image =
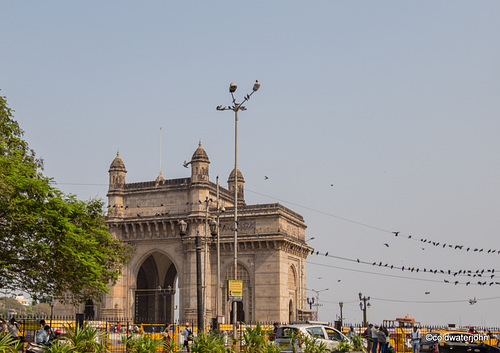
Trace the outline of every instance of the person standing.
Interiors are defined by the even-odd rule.
[[[181,333],[181,335],[183,338],[183,342],[184,342],[183,346],[186,348],[187,352],[190,352],[189,344],[189,340],[193,333],[192,332],[191,328],[189,327],[189,323],[186,323],[186,327],[184,329]]]
[[[373,342],[372,349],[372,353],[377,353],[378,345],[378,326],[374,326],[372,329],[372,338]]]
[[[410,338],[410,342],[413,348],[413,353],[418,353],[420,352],[420,348],[421,334],[418,330],[416,326],[414,326]]]
[[[1,317],[0,320],[0,336],[4,336],[3,335],[4,332],[8,332],[7,325],[7,324]]]
[[[353,326],[351,325],[349,330],[346,335],[348,338],[352,340],[353,338],[353,337],[357,336],[356,332],[354,330]]]
[[[388,327],[382,326],[382,328],[386,336],[385,353],[388,353],[391,345],[390,340],[390,334],[387,328]]]
[[[50,347],[49,337],[50,331],[50,327],[49,325],[45,325],[43,329],[37,331],[35,341],[35,343],[44,345]]]
[[[52,344],[60,344],[58,343],[61,336],[61,331],[60,329],[56,329],[54,332],[54,336],[49,338],[49,342]]]
[[[363,332],[362,337],[366,339],[367,343],[367,353],[370,353],[372,349],[373,340],[372,337],[372,332],[373,324],[369,324],[365,331]]]
[[[20,339],[19,334],[19,325],[17,321],[16,321],[14,317],[12,317],[10,321],[6,324],[9,333],[14,339],[18,340]]]
[[[171,325],[168,323],[167,323],[164,328],[162,332],[163,342],[164,348],[163,352],[165,353],[170,351],[172,335],[171,332]]]
[[[280,323],[276,322],[273,325],[273,331],[269,336],[269,340],[271,341],[275,341],[277,337],[278,330],[280,326]]]
[[[384,330],[384,328],[381,324],[377,333],[378,344],[379,348],[378,349],[378,353],[386,353],[386,343],[387,337]]]

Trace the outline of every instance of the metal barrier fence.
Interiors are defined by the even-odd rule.
[[[106,338],[108,343],[109,351],[113,353],[126,352],[126,348],[122,339],[128,336],[133,336],[146,335],[155,339],[161,340],[164,327],[162,324],[139,324],[127,319],[112,318],[114,319],[104,318],[106,319],[99,319],[87,320],[88,325],[106,333]],[[32,317],[16,318],[19,323],[19,332],[21,337],[27,342],[32,342],[35,337],[35,333],[40,327],[40,320],[45,320],[47,325],[49,325],[53,331],[60,329],[64,338],[67,325],[73,326],[79,323],[83,323],[83,318],[79,316],[77,317]],[[410,331],[406,329],[389,328],[391,343],[398,353],[411,352],[411,348],[408,343],[408,336]],[[171,344],[179,347],[183,344],[181,333],[185,327],[185,322],[181,323],[177,322],[171,324],[170,328],[172,336]],[[492,344],[497,344],[496,335],[500,332],[500,328],[496,327],[474,327],[477,331],[485,334],[490,332],[492,339],[483,343]],[[247,327],[254,327],[258,324],[268,333],[272,333],[273,323],[265,322],[263,323],[239,324],[238,331],[240,335],[244,332]],[[450,328],[446,326],[424,325],[420,325],[419,329],[423,337],[428,332],[442,331]],[[349,330],[349,326],[353,326],[357,334],[360,335],[364,332],[365,328],[358,324],[340,326],[336,323],[329,326],[336,326],[345,334]],[[231,340],[233,326],[229,324],[224,325],[220,325],[219,330],[226,338],[229,345]],[[190,326],[195,336],[197,335],[197,327],[190,322]],[[453,328],[457,330],[467,331],[468,327],[463,328]],[[158,345],[158,351],[160,352],[164,349]],[[209,326],[206,332],[211,332],[212,328]],[[182,352],[186,350],[179,350]]]
[[[98,319],[88,320],[84,321],[90,326],[106,333],[106,340],[108,343],[109,352],[113,353],[126,352],[126,347],[122,340],[129,336],[135,336],[146,335],[154,339],[163,340],[162,333],[166,325],[158,324],[138,324],[128,319],[112,318]],[[46,324],[50,326],[52,331],[60,330],[62,339],[64,337],[67,327],[83,323],[82,317],[76,317],[17,317],[16,320],[19,324],[19,334],[25,342],[34,342],[36,331],[40,329],[40,320],[44,320]],[[183,343],[181,333],[186,326],[186,321],[181,324],[177,322],[170,325],[171,338],[170,344],[180,348]],[[231,340],[233,326],[229,324],[219,326],[218,330],[226,339],[227,344],[231,344]],[[245,331],[247,327],[255,327],[258,323],[248,324],[242,323],[238,325],[238,332],[240,336]],[[272,332],[272,323],[259,323],[263,329]],[[195,337],[198,333],[196,324],[189,323]],[[207,333],[212,332],[212,327],[208,325]],[[157,351],[161,352],[164,347],[158,346]],[[180,353],[187,350],[179,349]]]

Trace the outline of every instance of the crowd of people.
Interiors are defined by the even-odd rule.
[[[35,331],[34,338],[34,343],[48,347],[50,347],[59,337],[60,339],[61,332],[59,329],[53,330],[46,323],[43,319],[39,321],[39,328]],[[20,326],[14,317],[7,322],[0,318],[0,332],[4,332],[10,334],[11,337],[16,340],[23,340],[23,338],[19,336],[19,330]]]
[[[171,324],[167,323],[162,330],[161,334],[163,339],[164,352],[169,352],[172,342],[173,336],[173,332]],[[180,334],[182,338],[182,342],[181,347],[185,348],[190,353],[190,348],[189,344],[192,343],[193,337],[193,332],[191,328],[189,323],[186,323],[186,327],[182,330]]]
[[[362,337],[366,339],[367,343],[367,353],[393,353],[394,349],[390,343],[390,337],[389,332],[386,327],[382,325],[378,326],[370,323],[364,332],[363,331]],[[419,353],[419,346],[416,345],[420,343],[420,336],[418,342],[411,340],[413,348],[413,353]],[[352,327],[351,325],[351,330],[354,331]],[[353,338],[350,337],[348,331],[348,337]],[[417,331],[419,335],[421,333]],[[416,330],[416,326],[414,329]]]

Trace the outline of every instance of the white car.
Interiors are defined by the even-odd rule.
[[[317,338],[320,341],[325,344],[328,350],[333,351],[337,350],[339,342],[346,341],[350,341],[349,338],[336,329],[332,327],[319,324],[314,324],[299,324],[285,325],[278,328],[276,335],[276,344],[280,349],[281,352],[293,352],[291,342],[290,333],[293,331],[297,332],[300,331],[304,334]],[[297,352],[301,352],[300,346],[296,343],[297,348]]]

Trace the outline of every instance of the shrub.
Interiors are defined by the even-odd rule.
[[[365,345],[362,338],[360,336],[356,335],[352,337],[352,342],[353,350],[355,351],[359,351],[364,352],[365,348]]]
[[[263,330],[259,324],[255,328],[247,327],[242,339],[243,351],[245,353],[276,353],[280,352],[280,348],[272,342],[266,342],[267,331]]]
[[[192,349],[192,353],[228,353],[233,351],[225,345],[224,338],[216,333],[214,332],[208,335],[200,334],[194,339]]]
[[[154,339],[146,335],[140,335],[135,337],[131,335],[122,338],[122,343],[126,346],[127,352],[134,353],[156,353],[158,346],[163,346],[163,339]]]
[[[8,334],[0,338],[0,353],[15,352],[22,351],[22,347],[23,345],[21,341],[17,339],[15,339],[9,334]]]
[[[353,348],[353,347],[349,341],[345,340],[346,341],[339,342],[338,347],[338,351],[343,352],[348,352],[352,350]]]
[[[81,353],[103,353],[108,352],[107,339],[106,332],[97,330],[98,329],[90,326],[85,322],[82,326],[78,325],[74,327],[70,325],[66,325],[66,333],[65,340],[73,347],[76,352]]]
[[[322,342],[318,339],[317,338],[307,334],[305,334],[299,331],[298,336],[297,334],[299,343],[302,348],[302,352],[305,353],[321,353],[328,352],[328,350],[326,344]]]

